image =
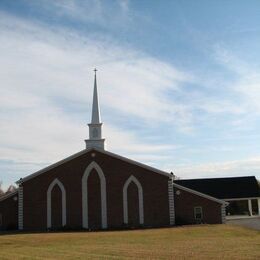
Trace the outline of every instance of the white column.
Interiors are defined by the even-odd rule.
[[[19,230],[23,230],[23,186],[20,185],[18,189],[18,228]]]
[[[223,204],[221,206],[221,215],[222,223],[226,223],[226,206],[227,205]]]
[[[252,216],[253,215],[252,210],[252,202],[249,198],[248,203],[249,215]]]
[[[258,215],[260,215],[260,198],[258,198]]]

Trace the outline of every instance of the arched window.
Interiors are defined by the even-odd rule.
[[[107,228],[107,209],[106,188],[106,180],[103,172],[100,166],[95,162],[91,162],[87,168],[86,169],[82,178],[82,222],[83,228],[87,228],[89,227],[88,218],[88,191],[87,184],[89,175],[92,170],[95,169],[98,174],[100,180],[101,190],[101,216],[102,228],[105,229]]]
[[[143,191],[141,183],[137,180],[137,178],[132,175],[127,179],[127,180],[124,185],[123,190],[123,209],[124,223],[127,224],[128,224],[128,198],[127,193],[128,187],[132,181],[136,185],[138,189],[139,213],[139,223],[140,225],[144,224],[144,218],[143,199]]]
[[[47,192],[47,228],[51,228],[52,226],[52,208],[51,204],[52,198],[51,199],[52,193],[52,191],[56,184],[60,188],[62,195],[62,226],[65,226],[66,224],[66,191],[63,184],[57,179],[55,179],[49,186]]]

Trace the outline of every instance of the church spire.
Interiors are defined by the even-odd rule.
[[[91,123],[94,124],[99,124],[100,122],[100,118],[99,105],[98,98],[97,83],[96,74],[97,70],[95,67],[94,72],[95,72],[94,79],[94,90],[93,95],[92,112],[92,118]]]
[[[97,148],[104,149],[105,138],[104,140],[102,137],[102,124],[100,119],[99,104],[98,99],[97,82],[96,75],[97,69],[94,69],[95,74],[94,77],[94,89],[93,94],[92,113],[91,122],[92,123],[88,124],[89,128],[89,139],[85,140],[87,149],[92,148]]]

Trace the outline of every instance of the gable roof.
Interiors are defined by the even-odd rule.
[[[221,204],[227,205],[230,203],[228,203],[223,200],[218,199],[214,197],[208,195],[186,187],[175,183],[174,181],[173,183],[173,187],[181,189],[188,192],[204,198],[209,200],[214,201]]]
[[[16,194],[18,194],[18,190],[14,190],[16,191],[10,192],[1,196],[0,197],[0,202],[15,195]]]
[[[151,171],[165,176],[171,178],[172,176],[171,174],[166,172],[136,161],[119,155],[108,151],[96,148],[88,148],[90,149],[85,149],[68,157],[42,169],[17,181],[18,182],[15,183],[20,184],[38,176],[65,163],[74,159],[91,151],[96,151],[110,156],[129,163],[133,164]]]
[[[190,189],[192,189],[211,196],[220,199],[228,199],[245,198],[260,197],[260,193],[258,184],[255,176],[246,176],[244,177],[239,177],[217,178],[195,179],[174,180],[174,183],[181,185]]]

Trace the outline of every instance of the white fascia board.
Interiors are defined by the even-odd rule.
[[[160,174],[169,177],[167,178],[172,178],[172,176],[171,174],[166,172],[153,167],[147,165],[136,161],[119,155],[108,151],[97,149],[96,148],[94,149],[100,152],[105,154],[110,155],[110,156],[118,159],[129,163],[146,169]]]
[[[2,201],[13,196],[14,195],[18,193],[18,190],[11,192],[0,197],[0,201]]]
[[[85,149],[66,158],[59,161],[44,168],[36,172],[25,177],[20,179],[21,180],[16,181],[16,185],[17,183],[18,185],[31,179],[48,171],[54,168],[59,166],[60,165],[80,156],[88,152],[93,149],[89,148],[91,149]]]
[[[48,171],[65,163],[82,155],[92,150],[95,151],[105,154],[110,155],[110,156],[129,163],[133,164],[151,171],[168,177],[168,178],[172,178],[171,174],[160,170],[150,166],[144,164],[125,157],[107,151],[102,149],[94,148],[89,148],[81,151],[70,156],[40,170],[17,181],[16,182],[18,185],[23,183],[31,179]]]
[[[228,198],[226,200],[226,198],[222,200],[227,201],[234,201],[247,200],[256,199],[260,199],[260,197],[249,197],[245,198]]]
[[[207,199],[214,201],[218,203],[228,205],[229,203],[223,200],[218,199],[214,197],[208,195],[194,190],[188,188],[180,185],[173,182],[173,186],[177,188],[181,189],[194,194]]]

